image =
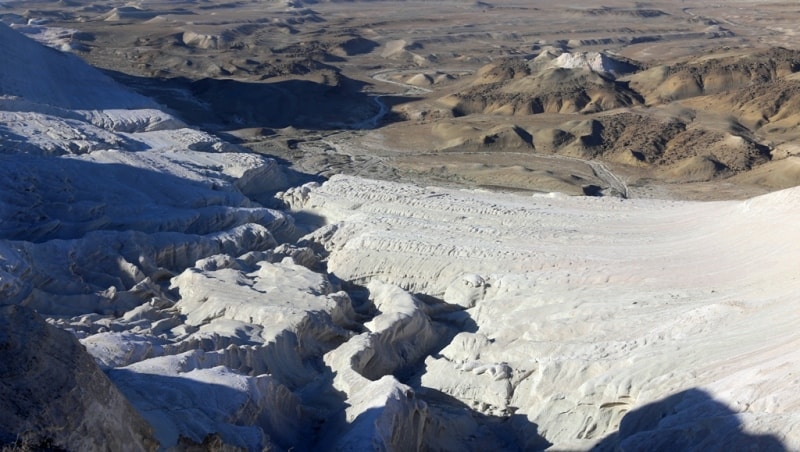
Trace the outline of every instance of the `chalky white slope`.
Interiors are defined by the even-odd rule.
[[[461,319],[462,330],[444,349],[426,359],[418,391],[437,390],[487,415],[508,416],[523,446],[536,448],[543,438],[560,450],[611,449],[619,445],[624,450],[775,450],[800,448],[800,340],[798,298],[800,291],[800,189],[795,188],[746,201],[707,203],[511,195],[427,188],[337,176],[321,186],[309,185],[282,195],[293,208],[329,218],[332,223],[306,238],[327,248],[329,273],[361,285],[380,280],[466,308],[470,319]]]
[[[387,287],[383,297],[373,294],[354,303],[324,272],[318,255],[312,249],[277,243],[297,236],[292,217],[259,204],[279,188],[287,188],[283,172],[272,159],[248,153],[207,134],[187,127],[149,100],[128,91],[74,57],[40,46],[0,24],[0,59],[11,64],[0,65],[0,304],[11,306],[0,313],[12,325],[14,312],[39,317],[76,335],[85,349],[74,341],[62,343],[64,357],[51,364],[60,341],[27,341],[23,330],[0,335],[0,359],[4,385],[0,400],[0,417],[15,421],[0,426],[0,444],[22,438],[71,450],[106,450],[119,446],[128,450],[183,448],[207,441],[253,450],[397,447],[422,443],[428,410],[424,401],[415,399],[412,389],[387,373],[413,367],[435,346],[442,328],[433,325],[424,305],[396,287]],[[81,371],[51,381],[66,381],[33,398],[14,383],[43,378],[76,362],[82,363]],[[387,353],[383,359],[372,363],[375,349]],[[42,414],[41,405],[50,399],[58,401]],[[24,349],[20,359],[2,355]],[[376,317],[376,303],[384,313]]]
[[[150,422],[162,447],[174,446],[180,435],[198,443],[214,432],[228,443],[256,449],[279,443],[291,444],[298,439],[297,397],[267,374],[264,357],[252,357],[266,342],[287,334],[286,348],[300,339],[328,341],[346,333],[333,323],[347,316],[347,295],[336,293],[324,276],[280,259],[289,255],[303,256],[302,250],[273,251],[277,238],[293,235],[293,220],[254,201],[285,182],[274,160],[244,152],[207,134],[188,128],[148,99],[127,90],[76,57],[46,48],[0,24],[0,231],[0,298],[3,304],[22,304],[76,334],[146,421]],[[102,436],[129,429],[124,423],[136,422],[121,407],[118,413],[89,413],[80,406],[59,406],[47,416],[21,401],[0,400],[0,412],[28,420],[32,440],[76,450],[113,448],[114,441]],[[4,379],[23,381],[60,371],[58,365],[41,362],[32,376],[24,366],[4,369]],[[39,398],[70,401],[66,394],[80,393],[91,399],[93,390],[77,378]],[[93,438],[57,433],[102,415],[108,424]],[[286,297],[267,297],[247,312],[230,304],[237,299],[243,304],[265,293],[277,293],[277,286]],[[278,356],[284,375],[302,374],[304,362]],[[309,310],[321,319],[308,328],[308,336],[292,336],[310,317]],[[25,431],[5,430],[0,431],[0,441],[12,441]],[[26,346],[5,334],[2,351]],[[147,439],[124,446],[132,451],[158,443]],[[52,347],[40,355],[45,362],[55,353]],[[64,350],[66,362],[80,348]],[[100,371],[87,370],[82,373],[96,379]],[[198,261],[206,273],[192,273]],[[270,328],[254,325],[255,317]],[[188,271],[170,285],[170,278]]]

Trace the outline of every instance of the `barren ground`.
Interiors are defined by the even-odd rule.
[[[190,123],[283,160],[313,177],[342,173],[431,184],[513,190],[700,199],[739,198],[800,184],[797,138],[800,55],[795,53],[795,28],[800,12],[791,2],[721,0],[710,4],[672,0],[645,2],[587,0],[578,4],[539,1],[333,2],[247,2],[140,1],[135,4],[78,0],[66,2],[0,2],[1,18],[29,34],[72,51],[136,89],[159,100]],[[599,51],[627,69],[604,72],[594,67],[551,62],[559,55],[590,57]],[[30,20],[45,27],[22,26]]]

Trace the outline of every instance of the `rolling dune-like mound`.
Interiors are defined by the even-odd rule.
[[[435,82],[428,74],[419,73],[412,76],[405,80],[406,84],[417,86],[430,86]]]
[[[790,188],[800,185],[800,158],[795,156],[791,156],[783,159],[767,163],[749,172],[735,176],[734,180],[738,182],[751,183],[757,184],[777,190]]]
[[[792,75],[787,77],[771,81],[767,83],[754,83],[717,96],[686,100],[685,105],[695,108],[704,108],[714,111],[726,112],[734,116],[739,123],[762,136],[767,138],[775,145],[779,146],[785,143],[789,145],[798,138],[797,127],[800,122],[800,118],[797,113],[800,106],[800,84],[796,76]],[[774,153],[779,157],[779,153]]]
[[[504,150],[511,149],[533,149],[532,136],[523,128],[513,125],[503,125],[494,127],[488,130],[480,129],[455,123],[438,123],[432,127],[432,133],[438,140],[441,149],[457,148],[484,149],[491,147]]]
[[[749,170],[790,153],[775,148],[785,149],[798,136],[795,132],[797,99],[795,73],[800,62],[796,52],[779,48],[754,53],[738,50],[691,59],[679,64],[645,69],[635,62],[601,52],[569,53],[557,48],[547,48],[530,60],[514,58],[497,61],[483,67],[475,75],[469,87],[440,99],[441,104],[450,108],[456,117],[480,114],[505,116],[549,113],[545,127],[528,127],[531,148],[539,152],[555,153],[585,159],[597,158],[632,166],[662,168],[659,174],[684,180],[700,181],[726,177]],[[454,149],[459,146],[487,150],[496,142],[518,147],[518,142],[501,139],[494,140],[486,127],[473,128],[465,121],[454,127],[436,125],[434,131],[444,149]],[[670,105],[660,110],[639,108],[644,103],[668,103],[679,100],[681,105]],[[557,125],[552,114],[566,115],[575,113],[587,115],[586,119],[565,119]],[[704,119],[695,122],[699,114]]]
[[[566,114],[574,113],[591,114],[622,108],[637,107],[641,102],[656,105],[679,101],[689,115],[671,117],[672,113],[651,114],[643,110],[597,115],[585,120],[567,121],[560,125],[531,129],[532,147],[540,152],[553,152],[579,158],[600,158],[629,165],[663,167],[664,174],[686,180],[722,178],[755,168],[775,158],[784,158],[796,137],[797,82],[795,74],[800,66],[800,58],[795,51],[779,48],[756,52],[733,50],[692,58],[680,63],[646,69],[632,61],[602,53],[569,53],[557,48],[547,48],[532,59],[511,58],[491,63],[478,70],[469,87],[440,99],[441,104],[450,108],[456,117],[476,114],[510,116],[543,113]],[[442,127],[434,131],[442,139],[443,149],[464,145],[478,147],[483,136],[474,131]],[[705,120],[691,123],[697,112],[703,112]]]
[[[495,62],[485,65],[478,69],[474,78],[473,85],[500,83],[525,77],[531,74],[531,68],[526,60],[519,58],[506,58]]]
[[[387,59],[395,61],[405,61],[420,66],[424,66],[429,62],[425,55],[421,55],[416,51],[423,49],[423,45],[421,43],[404,39],[395,39],[384,43],[380,50],[380,56]]]
[[[646,19],[668,15],[669,14],[659,9],[643,8],[628,8],[607,7],[593,8],[577,9],[571,10],[582,15],[591,17],[612,16],[620,16]]]
[[[725,176],[729,174],[728,167],[708,156],[694,156],[679,161],[673,164],[666,169],[671,180],[682,182],[707,181],[721,176]]]
[[[722,128],[688,123],[678,117],[658,117],[636,112],[623,112],[584,119],[568,120],[554,127],[526,128],[511,124],[500,125],[488,128],[477,127],[461,121],[440,122],[430,127],[438,150],[449,150],[491,152],[534,152],[560,155],[582,159],[598,159],[633,166],[654,168],[671,178],[683,181],[704,181],[722,178],[754,169],[776,158],[770,148],[758,142],[749,131],[734,121]]]
[[[112,22],[119,21],[136,20],[141,21],[150,20],[160,13],[147,9],[143,9],[133,6],[123,6],[114,8],[106,14],[104,20]]]

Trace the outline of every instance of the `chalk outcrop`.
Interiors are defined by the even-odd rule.
[[[292,262],[314,265],[313,255],[295,247],[276,248],[278,241],[296,235],[291,217],[258,203],[287,183],[274,160],[249,153],[208,134],[189,128],[150,100],[129,91],[75,57],[41,46],[0,24],[2,60],[15,62],[0,69],[0,157],[3,161],[0,238],[0,296],[6,306],[2,311],[4,384],[0,402],[4,422],[1,440],[4,444],[17,441],[80,450],[145,450],[176,445],[181,438],[199,443],[214,433],[225,444],[254,448],[298,443],[302,414],[298,398],[266,364],[290,375],[295,386],[313,378],[306,355],[294,351],[299,341],[339,342],[348,335],[335,322],[348,323],[348,295],[334,291],[322,276]],[[297,291],[267,307],[264,301],[249,309],[213,306],[208,294],[191,296],[208,282],[228,276],[235,278],[227,284],[210,284],[218,290],[239,288],[244,303],[264,291],[265,279],[276,294],[285,283],[296,280]],[[197,263],[206,277],[194,279],[189,275]],[[34,310],[65,331],[47,325]],[[307,306],[293,305],[306,293]],[[238,285],[249,277],[250,287]]]
[[[793,226],[798,220],[799,190],[791,189],[743,202],[701,203],[532,196],[497,196],[491,193],[426,188],[337,176],[321,186],[311,187],[293,208],[340,221],[308,237],[326,248],[329,271],[346,280],[368,285],[377,280],[444,299],[465,308],[476,327],[461,331],[443,350],[426,358],[420,382],[422,388],[435,388],[486,416],[525,417],[512,428],[523,446],[541,445],[539,435],[562,449],[581,450],[624,442],[627,447],[646,447],[668,437],[697,450],[735,434],[739,443],[797,446],[798,398],[777,389],[790,374],[792,350],[798,338],[791,325],[797,320],[792,301],[800,282],[792,256],[799,252]],[[670,413],[670,425],[634,419],[651,412]],[[698,424],[711,426],[701,441],[694,444],[688,428]]]

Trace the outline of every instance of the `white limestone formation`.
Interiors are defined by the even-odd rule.
[[[798,338],[793,326],[797,319],[792,300],[800,285],[800,274],[794,258],[800,250],[796,236],[800,190],[791,189],[746,201],[706,203],[508,195],[418,187],[339,176],[290,200],[294,208],[339,221],[309,238],[327,247],[329,272],[342,279],[365,284],[377,280],[438,297],[465,308],[478,328],[458,334],[443,351],[426,359],[421,387],[435,388],[488,415],[524,415],[529,422],[516,430],[523,438],[534,424],[536,433],[560,448],[585,450],[602,441],[604,447],[622,438],[612,435],[630,419],[638,421],[641,412],[664,410],[671,428],[651,420],[646,433],[625,432],[624,444],[637,449],[636,438],[648,442],[669,434],[699,450],[699,444],[749,442],[798,448],[798,398],[777,389],[792,374],[793,348]],[[687,400],[676,408],[663,408],[658,400]],[[698,425],[705,425],[696,444],[689,439]]]
[[[633,64],[618,56],[605,51],[597,52],[568,52],[558,48],[550,47],[545,47],[539,54],[528,63],[530,68],[536,72],[559,68],[592,71],[606,76],[615,77],[635,72],[636,68]]]

